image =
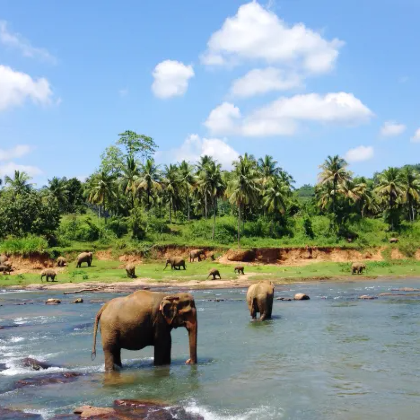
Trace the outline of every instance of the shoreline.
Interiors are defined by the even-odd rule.
[[[186,289],[190,290],[211,289],[222,289],[245,288],[256,282],[260,281],[259,279],[251,280],[248,277],[257,273],[248,273],[243,279],[231,280],[206,280],[200,281],[196,280],[182,281],[176,280],[160,282],[145,278],[141,278],[130,281],[120,282],[103,282],[99,281],[95,282],[67,283],[43,284],[35,283],[24,286],[15,285],[7,286],[2,286],[7,290],[14,290],[35,291],[39,290],[64,292],[64,294],[93,293],[115,293],[127,291],[155,289]],[[325,282],[337,283],[342,282],[375,281],[397,279],[419,279],[420,275],[401,275],[353,276],[349,275],[345,276],[327,276],[277,279],[271,279],[268,275],[261,279],[270,280],[277,286],[308,283]]]

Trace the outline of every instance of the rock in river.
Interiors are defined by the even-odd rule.
[[[56,305],[61,303],[61,300],[60,299],[56,299],[50,298],[51,299],[46,299],[48,300],[44,303],[51,305]]]
[[[42,416],[38,414],[26,413],[22,411],[9,409],[2,407],[0,407],[0,418],[3,420],[18,420],[22,419],[37,420],[42,420]]]
[[[307,294],[301,293],[297,293],[296,295],[295,293],[294,300],[310,300],[310,298]]]

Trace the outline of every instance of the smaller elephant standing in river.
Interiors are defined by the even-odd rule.
[[[236,266],[234,269],[234,271],[235,273],[244,275],[244,267],[242,266]]]
[[[131,264],[127,264],[125,268],[128,277],[133,279],[136,278],[135,269],[135,265],[130,263]]]
[[[362,263],[353,263],[351,267],[352,274],[362,274],[364,269],[365,271],[366,269],[366,265]]]
[[[221,278],[221,277],[220,273],[218,269],[211,269],[208,276],[206,277],[209,278],[211,276],[213,276],[213,280],[215,280],[217,275],[218,276],[220,280]]]
[[[41,281],[43,281],[43,277],[47,277],[46,278],[47,283],[51,278],[52,283],[53,282],[54,282],[57,275],[57,273],[52,269],[44,269],[41,273]]]
[[[59,267],[63,267],[67,264],[67,260],[63,257],[61,256],[57,258],[57,266]]]
[[[166,260],[166,264],[164,268],[164,270],[166,269],[168,265],[170,265],[172,270],[176,270],[177,268],[179,271],[182,266],[185,271],[186,267],[185,260],[181,257],[171,257]]]
[[[189,259],[190,263],[194,261],[196,257],[198,260],[199,263],[201,260],[206,258],[204,250],[200,249],[195,249],[197,250],[191,250],[189,254]]]
[[[272,310],[274,294],[274,284],[270,281],[261,281],[258,283],[254,284],[249,287],[246,298],[251,317],[255,320],[257,312],[261,313],[260,314],[260,320],[270,319],[272,315]]]
[[[88,267],[91,267],[91,265],[93,257],[93,253],[91,252],[82,252],[77,258],[77,268],[81,268],[81,264],[84,262],[88,264]]]

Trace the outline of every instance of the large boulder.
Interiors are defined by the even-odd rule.
[[[296,295],[295,293],[294,300],[310,300],[310,298],[307,294],[301,293],[297,293]]]
[[[231,249],[227,252],[226,257],[229,261],[250,262],[254,261],[256,257],[256,254],[254,250],[237,250]]]

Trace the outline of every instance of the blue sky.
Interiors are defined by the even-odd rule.
[[[195,160],[203,153],[211,154],[227,168],[233,159],[246,151],[260,157],[269,153],[294,176],[298,185],[315,182],[319,165],[328,155],[339,154],[349,159],[351,171],[368,176],[387,167],[419,162],[420,139],[419,90],[418,21],[420,2],[413,0],[285,0],[253,2],[216,0],[138,1],[106,2],[97,0],[72,2],[3,0],[0,12],[0,176],[9,173],[16,168],[28,171],[40,187],[53,176],[87,176],[98,167],[103,150],[116,141],[118,133],[131,130],[152,136],[159,145],[158,162],[167,163],[183,159]]]

